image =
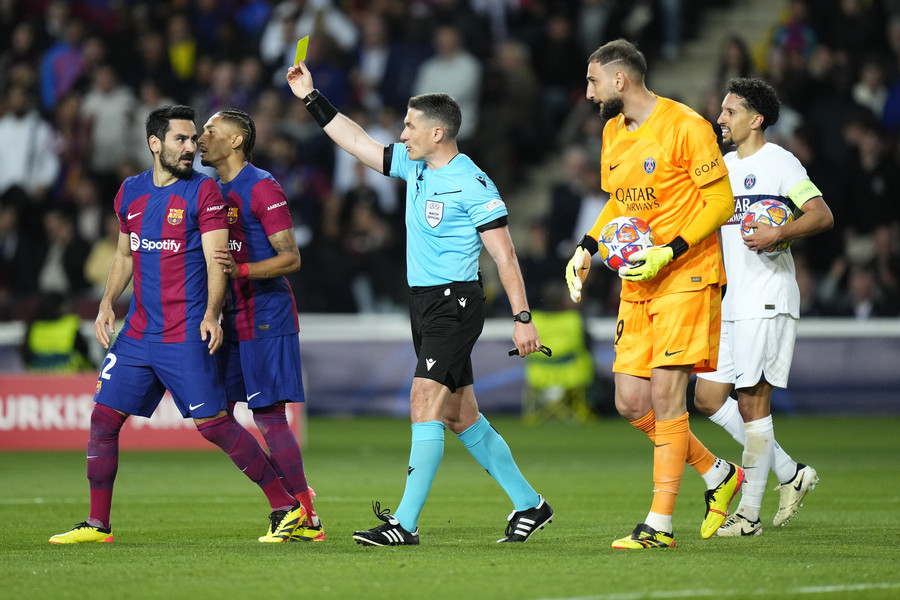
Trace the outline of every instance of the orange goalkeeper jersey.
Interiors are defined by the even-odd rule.
[[[639,217],[651,226],[656,246],[667,244],[684,231],[704,206],[699,188],[728,175],[712,126],[686,105],[659,96],[656,106],[647,120],[634,131],[627,131],[623,114],[607,122],[603,131],[601,163],[604,189],[609,192],[611,199],[591,233],[599,232],[601,226],[616,216],[623,215]],[[724,272],[717,234],[713,233],[667,265],[655,278],[645,282],[623,281],[621,298],[630,301],[641,301],[667,294],[700,289],[708,285],[724,282]]]

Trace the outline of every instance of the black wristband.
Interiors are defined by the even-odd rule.
[[[586,251],[592,256],[597,253],[598,249],[598,242],[594,239],[588,235],[585,235],[579,243],[578,246],[583,248]]]
[[[302,99],[305,104],[307,109],[315,121],[323,128],[334,119],[338,112],[336,108],[317,90],[312,90],[314,91]]]
[[[669,243],[665,245],[673,250],[673,260],[688,250],[689,246],[687,242],[680,236],[678,236]]]

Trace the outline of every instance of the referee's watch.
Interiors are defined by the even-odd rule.
[[[521,311],[513,317],[514,321],[526,324],[532,322],[532,314],[528,311]]]

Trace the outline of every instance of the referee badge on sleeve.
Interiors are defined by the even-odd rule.
[[[425,216],[427,221],[432,228],[436,227],[443,219],[444,203],[436,201],[430,200],[425,203]]]

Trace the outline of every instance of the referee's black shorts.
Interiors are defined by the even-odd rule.
[[[474,383],[471,355],[474,345],[483,330],[485,318],[485,299],[482,285],[478,280],[425,287],[411,287],[411,324],[414,346],[418,360],[414,376],[433,380],[445,385],[454,393],[457,389]]]

